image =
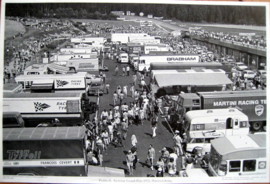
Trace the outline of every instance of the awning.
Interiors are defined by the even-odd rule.
[[[46,83],[48,84],[45,83],[43,84],[34,84],[29,88],[32,90],[51,90],[53,87],[53,83]]]
[[[183,86],[189,86],[187,85],[196,86],[204,86],[219,85],[223,85],[232,84],[232,81],[223,73],[180,73],[176,74],[156,74],[155,79],[159,87],[174,86],[182,85]]]
[[[46,66],[51,70],[55,72],[63,73],[67,73],[69,70],[69,68],[64,66],[59,65],[54,63],[51,63]]]
[[[30,88],[32,90],[51,90],[53,87],[53,81],[54,83],[53,79],[47,79],[49,80],[35,81],[34,81]]]

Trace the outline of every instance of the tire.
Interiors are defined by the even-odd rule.
[[[252,129],[255,131],[260,131],[261,130],[263,126],[263,122],[253,122],[251,125]]]

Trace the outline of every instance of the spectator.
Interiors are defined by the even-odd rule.
[[[137,141],[136,135],[134,133],[131,137],[131,143],[133,147],[137,147],[136,146],[138,142]]]
[[[150,167],[152,171],[153,169],[153,167],[155,155],[155,150],[151,144],[150,144],[147,155],[147,160],[145,162],[147,165],[149,160],[150,162]]]
[[[133,162],[133,169],[136,169],[136,165],[139,159],[138,160],[137,153],[137,147],[136,146],[132,146],[131,151],[135,158]]]
[[[153,117],[151,125],[152,131],[152,138],[155,138],[156,136],[157,123],[157,119],[154,119]],[[157,118],[158,118],[158,117],[157,116]]]
[[[117,65],[115,67],[115,76],[117,76],[118,75],[119,69]]]
[[[129,64],[126,68],[127,76],[129,76],[130,69]]]
[[[126,75],[125,72],[125,67],[123,67],[122,70],[122,76],[124,77]]]
[[[127,156],[126,157],[126,161],[128,169],[129,175],[132,176],[133,174],[133,162],[135,159],[134,155],[132,154],[131,150],[129,150]]]
[[[110,86],[108,82],[105,87],[106,87],[106,93],[109,94],[109,88]]]
[[[169,161],[167,168],[168,166],[168,173],[170,176],[174,176],[176,173],[176,167],[174,163],[174,158],[170,158]]]

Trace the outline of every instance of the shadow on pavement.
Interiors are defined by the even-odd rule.
[[[171,133],[173,133],[170,128],[167,122],[163,120],[161,124]]]

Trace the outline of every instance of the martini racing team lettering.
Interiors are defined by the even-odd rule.
[[[261,99],[263,100],[248,100],[232,101],[223,101],[213,102],[213,106],[215,107],[220,106],[230,106],[245,105],[253,105],[266,104],[266,99]]]
[[[10,160],[25,159],[40,159],[41,153],[41,151],[35,151],[31,153],[30,150],[7,150],[8,155],[8,159]]]
[[[196,62],[197,58],[195,57],[169,57],[168,56],[167,61],[194,61],[195,60]]]

